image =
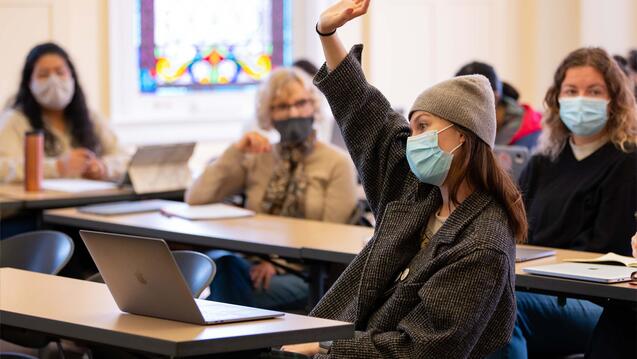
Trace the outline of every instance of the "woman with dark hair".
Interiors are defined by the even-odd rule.
[[[493,153],[496,128],[494,95],[487,78],[481,75],[460,76],[440,83],[422,92],[413,104],[407,120],[394,110],[381,92],[367,82],[360,64],[362,45],[357,45],[348,53],[338,38],[337,29],[367,11],[369,0],[341,0],[323,12],[316,27],[322,42],[326,63],[315,77],[315,84],[326,96],[360,175],[370,206],[378,220],[374,235],[313,310],[311,316],[353,322],[357,331],[353,338],[324,343],[312,343],[285,346],[282,350],[325,358],[482,358],[508,341],[515,318],[514,280],[515,241],[524,241],[527,233],[526,219],[520,193],[508,174],[500,167]]]
[[[613,59],[602,48],[581,48],[570,53],[556,70],[552,84],[545,97],[546,115],[543,121],[543,132],[539,140],[538,152],[530,161],[520,179],[529,221],[529,244],[604,253],[613,252],[624,255],[631,255],[630,239],[636,229],[634,215],[637,208],[637,110],[628,79]],[[501,357],[526,358],[530,353],[542,356],[581,353],[585,351],[602,310],[600,306],[585,300],[569,298],[561,305],[555,296],[523,292],[516,292],[518,314],[512,340],[500,353]],[[634,315],[629,311],[625,311],[626,316]]]
[[[119,147],[113,133],[89,111],[75,68],[68,55],[62,48],[53,43],[46,43],[35,46],[27,55],[15,101],[9,110],[0,115],[0,182],[10,182],[23,180],[24,139],[25,133],[34,130],[42,130],[44,134],[45,153],[44,172],[45,178],[63,177],[79,177],[102,180],[117,180],[124,172],[127,160],[127,156]]]

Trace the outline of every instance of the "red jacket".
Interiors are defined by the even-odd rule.
[[[526,104],[521,105],[524,110],[524,114],[520,126],[517,131],[510,140],[509,145],[514,145],[519,143],[517,142],[524,142],[525,137],[532,136],[535,140],[539,134],[541,130],[541,121],[542,115]]]

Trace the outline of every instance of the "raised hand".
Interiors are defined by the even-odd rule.
[[[257,132],[253,131],[245,134],[235,145],[238,150],[244,153],[262,153],[271,151],[272,147],[268,139]]]
[[[321,33],[330,33],[343,25],[349,21],[366,13],[370,4],[370,0],[341,0],[323,11],[323,12],[320,16],[318,24],[318,28]]]

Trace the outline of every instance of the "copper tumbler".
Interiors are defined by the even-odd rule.
[[[42,131],[37,130],[33,131],[27,132],[25,136],[25,148],[24,155],[25,153],[24,166],[24,185],[26,191],[40,191],[42,186],[43,176],[44,148],[44,135]]]

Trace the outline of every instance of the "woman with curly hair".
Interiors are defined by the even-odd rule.
[[[272,72],[262,86],[257,99],[256,112],[258,123],[262,130],[276,129],[280,136],[280,143],[273,144],[258,132],[248,132],[235,143],[228,147],[218,159],[210,164],[186,192],[185,201],[191,204],[219,202],[230,195],[245,194],[245,207],[259,213],[346,224],[355,212],[357,202],[356,191],[356,175],[352,164],[346,154],[332,146],[317,139],[313,126],[320,116],[320,97],[310,78],[297,68],[280,68]],[[218,268],[216,277],[211,286],[210,300],[281,310],[293,310],[302,309],[307,305],[308,285],[298,276],[281,268],[290,267],[291,263],[277,268],[272,262],[282,264],[280,260],[272,261],[257,259],[251,260],[227,251],[213,251],[208,253],[215,261]],[[302,266],[293,266],[298,270],[302,270]]]
[[[547,113],[543,121],[543,132],[539,140],[538,153],[531,159],[520,180],[529,222],[529,243],[536,245],[596,252],[613,252],[625,255],[631,255],[630,238],[635,232],[634,214],[637,208],[637,110],[628,79],[615,62],[602,48],[581,48],[570,53],[559,66],[545,98]],[[499,354],[507,357],[526,358],[528,354],[567,354],[584,352],[603,308],[588,301],[569,298],[565,305],[559,305],[556,297],[519,291],[516,295],[518,312],[512,340]]]
[[[27,55],[16,99],[10,109],[0,114],[0,182],[14,182],[23,180],[24,141],[25,133],[34,130],[44,131],[45,152],[44,173],[45,178],[64,177],[80,177],[99,180],[117,180],[124,174],[128,157],[120,148],[114,135],[96,115],[90,112],[75,68],[69,56],[64,49],[53,43],[46,43],[35,46]]]

